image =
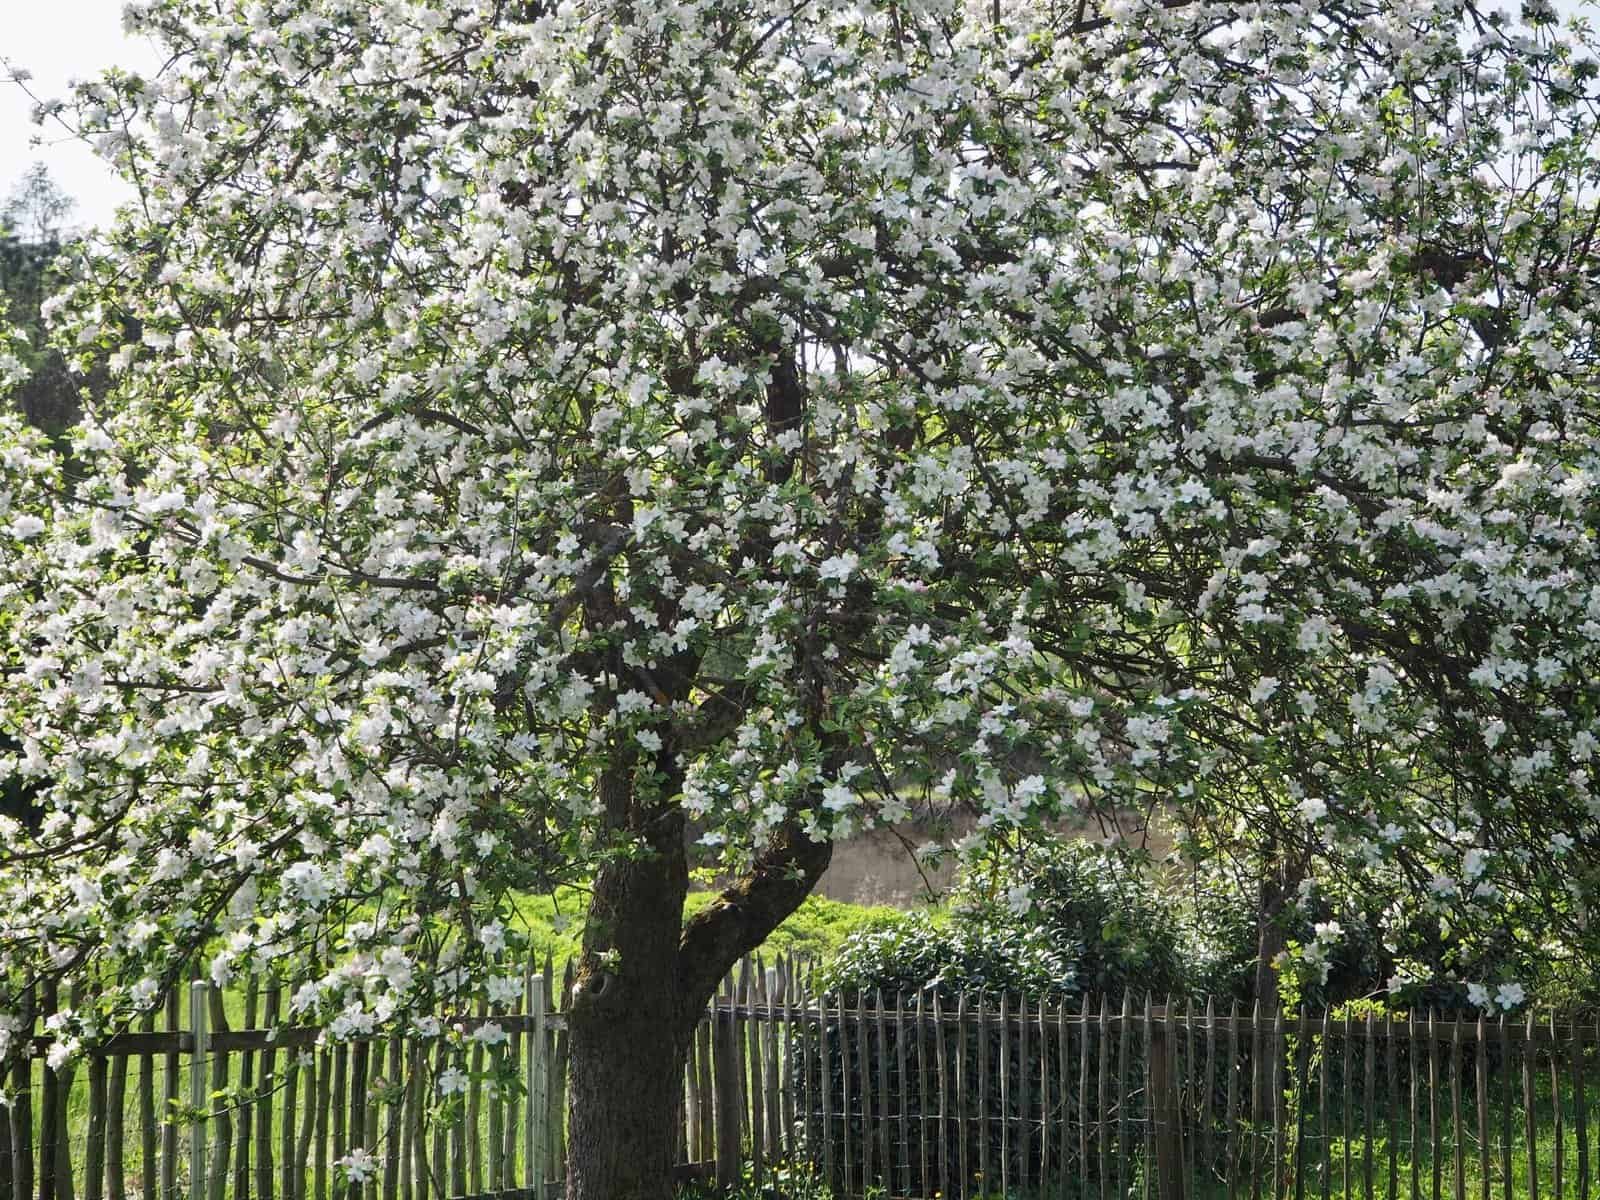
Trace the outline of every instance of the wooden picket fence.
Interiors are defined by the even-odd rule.
[[[693,1036],[684,1081],[679,1159],[684,1173],[731,1182],[748,1166],[762,1182],[798,1167],[821,1175],[840,1197],[1064,1196],[1077,1200],[1377,1200],[1559,1200],[1590,1197],[1600,1122],[1590,1122],[1600,1023],[1550,1016],[1495,1020],[1242,1013],[1207,1003],[1101,998],[1063,1005],[1010,996],[820,996],[806,986],[810,964],[785,957],[770,967],[748,959],[726,979]],[[250,984],[229,998],[201,981],[167,998],[163,1012],[57,1070],[44,1059],[49,1039],[37,1033],[10,1068],[9,1138],[0,1138],[0,1200],[437,1200],[558,1196],[564,1184],[567,1048],[564,1010],[573,968],[526,968],[521,1006],[454,1019],[467,1031],[493,1020],[507,1035],[497,1046],[400,1036],[325,1042],[312,1030],[282,1028],[284,996]],[[430,1117],[443,1079],[460,1083],[456,1120]],[[45,995],[34,1018],[42,1023],[55,999]]]

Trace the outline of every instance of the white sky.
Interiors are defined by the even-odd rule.
[[[160,63],[155,49],[148,41],[124,37],[121,26],[122,0],[51,0],[47,3],[22,3],[6,2],[0,53],[11,65],[33,71],[28,86],[43,98],[66,96],[68,79],[91,78],[112,65],[151,74]],[[34,126],[30,119],[32,102],[18,85],[0,82],[0,200],[8,196],[32,162],[45,162],[55,183],[77,202],[70,223],[78,227],[108,222],[116,206],[131,195],[87,146],[69,139],[59,125]],[[40,146],[30,144],[36,138],[44,138]]]
[[[65,96],[69,78],[90,78],[112,65],[152,73],[160,63],[157,51],[149,42],[125,37],[121,27],[122,0],[33,0],[19,13],[17,0],[5,0],[4,39],[0,57],[34,74],[29,86],[42,98]],[[59,126],[34,126],[30,119],[32,101],[17,85],[0,82],[0,201],[7,196],[33,162],[45,162],[55,182],[77,202],[70,222],[77,227],[107,223],[117,205],[129,198],[130,192],[86,146],[69,138]],[[1555,0],[1562,13],[1595,12],[1593,0]]]

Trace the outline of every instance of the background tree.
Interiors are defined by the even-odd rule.
[[[52,266],[65,247],[69,231],[66,224],[75,203],[53,183],[44,164],[34,164],[13,187],[0,211],[0,293],[8,300],[10,316],[23,337],[18,352],[28,376],[12,391],[11,400],[27,421],[53,435],[63,434],[79,417],[77,382],[72,378],[61,352],[48,345],[42,310],[45,301],[62,282]]]
[[[593,881],[571,1023],[570,1195],[579,1200],[665,1195],[686,1039],[721,974],[800,902],[827,865],[831,840],[927,805],[979,813],[975,844],[1070,809],[1171,803],[1200,854],[1242,829],[1252,861],[1293,853],[1303,888],[1376,894],[1474,938],[1578,939],[1594,892],[1599,591],[1594,588],[1594,66],[1530,9],[1523,25],[1456,3],[1291,6],[876,3],[537,4],[534,0],[138,0],[128,18],[172,53],[161,79],[112,76],[79,92],[80,121],[141,193],[106,238],[86,247],[58,307],[58,346],[115,381],[72,437],[80,478],[13,420],[0,453],[1,730],[19,740],[0,772],[46,783],[39,832],[0,828],[0,967],[9,993],[39,973],[96,970],[102,983],[60,1036],[92,1037],[147,1002],[202,948],[214,979],[268,964],[296,986],[294,1011],[365,1029],[500,988],[508,892],[567,878]],[[697,860],[735,878],[718,902],[685,920],[682,903]]]

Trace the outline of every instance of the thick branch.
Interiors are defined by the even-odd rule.
[[[780,826],[749,872],[685,925],[679,942],[678,989],[689,1010],[696,1009],[711,997],[719,981],[743,955],[755,949],[809,895],[831,860],[832,843],[811,841],[793,817]]]

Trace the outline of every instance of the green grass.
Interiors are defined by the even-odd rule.
[[[793,953],[813,959],[832,953],[850,933],[880,925],[900,915],[898,910],[886,906],[868,907],[811,895],[766,940],[760,951],[770,961],[775,955]],[[538,961],[549,955],[559,964],[564,958],[578,954],[582,931],[582,917],[588,898],[586,889],[562,887],[555,895],[527,894],[514,899],[513,906],[520,931],[526,935]],[[694,916],[718,898],[715,891],[693,891],[685,902],[685,918]]]

